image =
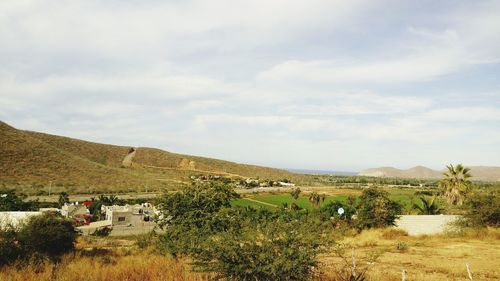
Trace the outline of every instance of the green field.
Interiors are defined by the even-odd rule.
[[[257,194],[235,200],[231,203],[235,206],[249,206],[258,207],[273,208],[269,204],[280,206],[284,204],[290,205],[293,200],[289,193],[281,193],[277,194]],[[412,199],[418,203],[418,195],[414,195],[416,190],[410,189],[387,189],[391,199],[402,204],[406,208],[412,205]],[[359,190],[345,190],[345,194],[327,195],[325,202],[326,203],[334,201],[346,202],[347,198],[351,195],[356,197],[360,195]],[[297,200],[296,204],[302,208],[307,209],[312,209],[312,206],[309,201],[309,194],[303,193]]]

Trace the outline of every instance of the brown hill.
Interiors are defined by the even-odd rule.
[[[445,170],[438,171],[422,166],[417,166],[412,168],[404,170],[391,167],[387,167],[373,168],[364,170],[359,173],[360,176],[382,177],[395,178],[405,178],[428,179],[440,179],[445,171]],[[471,173],[473,176],[472,180],[481,181],[500,181],[500,167],[472,166],[467,166],[471,169]]]
[[[65,190],[76,192],[115,191],[136,191],[145,189],[176,188],[189,182],[189,176],[195,174],[218,174],[233,177],[259,177],[263,179],[273,179],[292,178],[294,174],[283,170],[258,166],[240,164],[232,162],[208,158],[177,154],[158,149],[141,147],[137,148],[130,168],[122,167],[123,160],[131,151],[131,147],[119,146],[90,142],[71,138],[35,132],[18,130],[0,121],[0,182],[4,185],[17,185],[32,194],[37,188],[46,191],[48,186],[52,186],[52,191]]]

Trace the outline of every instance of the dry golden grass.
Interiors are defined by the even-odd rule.
[[[175,260],[145,251],[147,252],[136,252],[128,255],[125,253],[115,254],[104,253],[103,255],[97,254],[91,257],[85,256],[65,256],[59,265],[46,264],[38,268],[34,266],[25,267],[21,271],[15,266],[11,266],[0,271],[0,280],[11,281],[68,281],[72,280],[105,281],[121,280],[134,281],[152,281],[175,280],[208,280],[208,276],[201,274],[191,273],[185,262]]]
[[[368,281],[392,281],[401,280],[401,270],[407,270],[407,280],[417,281],[440,280],[465,280],[466,274],[465,262],[469,263],[473,272],[474,280],[500,280],[500,272],[498,264],[500,257],[500,229],[490,229],[470,230],[460,233],[414,237],[409,236],[403,231],[393,229],[367,230],[359,234],[349,233],[339,242],[347,245],[349,260],[351,248],[355,248],[358,267],[366,266],[365,256],[374,251],[384,252],[370,268]],[[0,281],[70,281],[83,280],[98,281],[139,280],[143,281],[164,280],[209,280],[210,275],[190,272],[189,261],[175,259],[163,256],[151,249],[138,249],[133,238],[108,238],[85,237],[78,240],[76,253],[65,256],[58,265],[46,264],[38,267],[34,266],[22,267],[13,265],[0,270]],[[336,280],[333,268],[342,264],[341,259],[333,253],[320,257],[324,265],[322,270],[325,274],[319,281]]]
[[[377,230],[367,230],[358,235],[345,238],[338,242],[346,244],[350,248],[355,248],[360,262],[370,251],[383,251],[382,255],[375,264],[371,265],[369,272],[370,280],[377,281],[383,281],[401,280],[401,274],[403,269],[407,271],[407,280],[417,281],[438,280],[465,280],[467,275],[465,263],[469,263],[475,280],[500,280],[500,229],[490,229],[468,230],[461,233],[414,237],[409,236],[403,231],[393,229]],[[333,255],[326,255],[324,260],[328,267],[339,263],[341,259]]]
[[[17,264],[9,266],[0,270],[0,281],[75,281],[79,280],[94,281],[148,281],[181,280],[191,281],[208,280],[210,275],[191,272],[189,264],[186,260],[178,260],[161,255],[153,249],[141,249],[136,246],[134,236],[127,239],[88,237],[80,237],[77,242],[77,252],[64,256],[58,264],[46,263],[39,265],[24,266]]]

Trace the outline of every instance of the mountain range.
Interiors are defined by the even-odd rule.
[[[190,184],[192,175],[217,175],[235,179],[258,178],[265,180],[277,180],[288,179],[300,184],[308,185],[315,184],[314,179],[318,176],[308,176],[303,174],[311,174],[320,175],[324,173],[310,170],[297,170],[289,171],[280,169],[244,164],[209,158],[174,153],[156,148],[121,146],[91,142],[72,138],[31,131],[20,130],[0,121],[0,187],[15,188],[23,192],[31,194],[36,193],[68,191],[72,193],[129,192],[175,189]],[[407,170],[386,167],[364,170],[358,174],[362,176],[406,178],[439,179],[444,171],[437,171],[422,166],[418,166]],[[473,180],[500,181],[500,167],[472,166]]]
[[[405,169],[399,169],[392,167],[383,167],[367,169],[360,172],[358,175],[363,176],[381,177],[396,178],[408,178],[431,179],[439,179],[443,177],[443,173],[448,171],[444,169],[439,171],[435,170],[422,166],[417,166],[412,168],[404,170]],[[471,169],[472,179],[478,181],[500,181],[500,167],[480,166],[466,166]]]

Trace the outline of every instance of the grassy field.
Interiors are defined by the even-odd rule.
[[[446,235],[415,237],[406,236],[403,232],[391,229],[369,230],[358,234],[352,233],[337,237],[338,243],[346,245],[348,261],[351,262],[351,249],[354,248],[359,270],[366,266],[364,257],[375,250],[382,255],[368,269],[369,281],[394,281],[401,280],[401,272],[404,268],[407,272],[407,280],[418,281],[439,280],[466,280],[465,262],[470,265],[475,280],[500,280],[500,270],[497,263],[500,258],[500,231],[496,229],[485,229],[453,235]],[[79,239],[76,252],[65,256],[58,265],[48,263],[37,266],[33,265],[25,267],[16,264],[0,269],[0,281],[56,281],[71,280],[112,281],[119,280],[136,281],[183,280],[187,281],[208,280],[211,275],[191,272],[188,260],[178,259],[162,256],[152,248],[141,249],[137,245],[134,237],[122,238],[104,238],[88,237]],[[332,251],[320,257],[322,264],[321,270],[325,275],[315,280],[335,281],[335,269],[343,265],[342,259]]]
[[[263,207],[272,208],[272,205],[277,206],[281,206],[282,204],[286,204],[290,205],[293,201],[293,199],[289,193],[263,193],[261,194],[250,194],[233,201],[233,205],[238,206],[244,206]],[[349,196],[358,196],[361,194],[361,190],[357,189],[325,189],[317,193],[328,195],[327,196],[324,203],[335,201],[346,202]],[[418,196],[413,194],[417,191],[413,189],[387,189],[391,199],[400,203],[406,208],[411,207],[413,199],[418,204]],[[297,199],[296,204],[302,208],[307,209],[313,209],[308,199],[309,193],[302,193],[300,197]]]

